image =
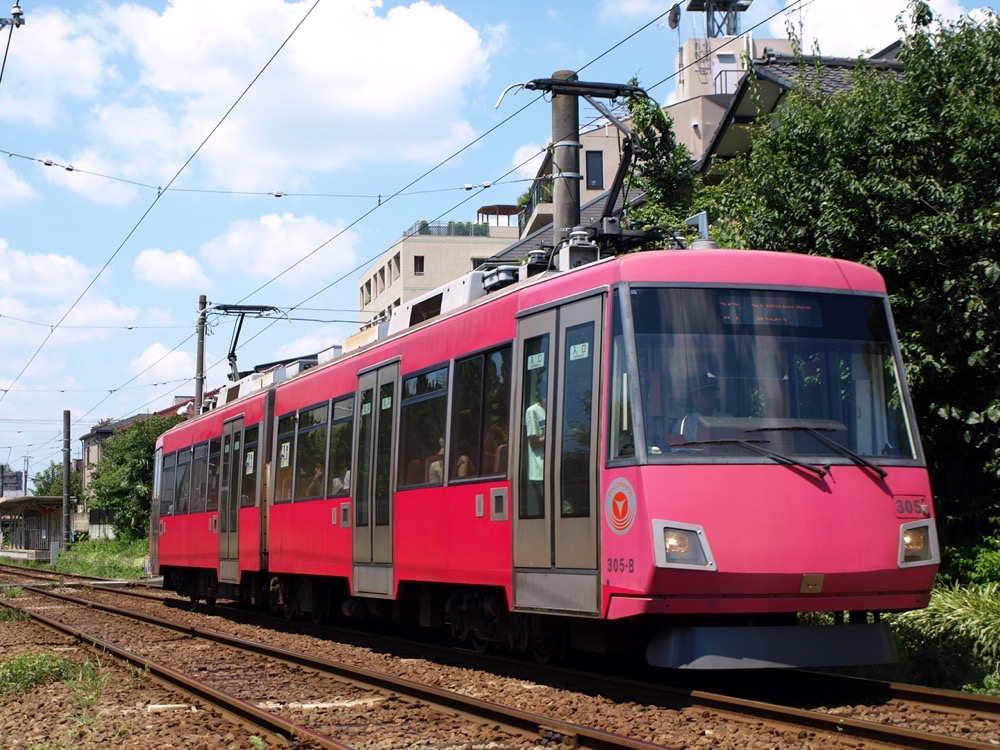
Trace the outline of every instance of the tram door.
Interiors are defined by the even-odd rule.
[[[240,417],[224,423],[221,462],[221,486],[218,521],[220,566],[219,567],[219,580],[224,582],[239,583],[239,556],[238,517],[240,505],[243,458],[243,418]]]
[[[160,534],[160,509],[163,462],[163,448],[157,448],[155,452],[153,487],[151,506],[149,545],[149,573],[156,573],[159,569],[158,542]]]
[[[360,374],[358,388],[356,424],[354,486],[353,565],[353,592],[391,597],[393,592],[392,549],[392,490],[395,471],[394,451],[397,408],[397,385],[399,366],[397,362]]]
[[[515,423],[520,444],[516,453],[514,492],[514,604],[516,609],[549,609],[596,614],[599,610],[597,467],[598,435],[603,298],[598,296],[522,318],[518,325],[519,379]]]

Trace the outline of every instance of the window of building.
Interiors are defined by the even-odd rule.
[[[599,190],[604,188],[603,160],[603,152],[599,151],[586,151],[586,185],[587,189],[597,189]]]
[[[423,275],[425,271],[425,259],[423,255],[414,255],[414,275]]]

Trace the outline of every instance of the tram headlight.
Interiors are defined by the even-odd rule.
[[[939,554],[935,527],[931,521],[919,521],[919,522],[903,524],[900,528],[899,551],[899,567],[907,567],[939,563]]]
[[[653,525],[654,554],[657,567],[695,568],[705,570],[714,570],[716,566],[701,526],[668,521],[654,520]]]

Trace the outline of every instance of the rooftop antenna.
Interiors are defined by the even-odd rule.
[[[739,36],[739,14],[745,12],[754,0],[689,0],[686,10],[690,12],[704,12],[706,20],[706,37]]]
[[[667,20],[669,28],[674,29],[678,29],[680,18],[680,7],[679,3],[675,3],[671,8],[668,14]]]

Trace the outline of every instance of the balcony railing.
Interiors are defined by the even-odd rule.
[[[430,222],[422,220],[417,222],[405,232],[403,236],[417,236],[484,237],[490,237],[490,225],[486,223],[472,222],[440,221]]]
[[[538,205],[542,203],[551,203],[553,200],[553,189],[551,179],[539,179],[533,183],[529,199],[523,210],[519,216],[519,227],[522,234],[527,223],[534,213]]]

